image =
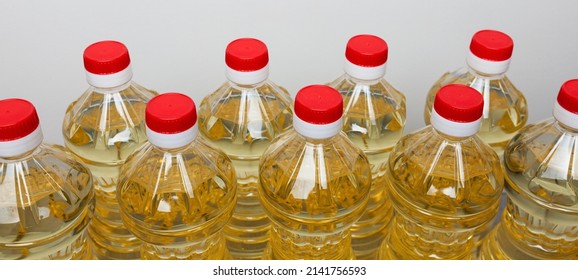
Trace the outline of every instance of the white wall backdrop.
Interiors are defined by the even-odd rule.
[[[491,0],[481,1],[447,0],[430,1],[338,0],[260,0],[200,1],[106,0],[82,1],[74,0],[28,1],[2,0],[0,4],[0,98],[19,97],[32,101],[37,107],[47,142],[62,143],[61,124],[66,107],[87,88],[82,61],[82,51],[92,42],[107,39],[119,40],[126,44],[131,54],[135,81],[160,92],[179,91],[188,94],[200,103],[202,97],[214,90],[224,81],[224,50],[227,43],[239,37],[257,37],[269,46],[271,79],[294,93],[305,85],[328,82],[342,74],[345,44],[349,37],[361,33],[371,33],[385,38],[390,48],[386,78],[407,96],[408,116],[406,132],[423,127],[422,113],[426,94],[431,85],[443,72],[462,67],[472,34],[479,29],[498,29],[507,33],[515,40],[514,53],[508,76],[525,93],[529,104],[530,123],[550,117],[556,94],[563,81],[578,77],[578,2],[569,0]]]

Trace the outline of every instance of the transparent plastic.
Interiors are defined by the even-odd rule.
[[[143,241],[142,259],[221,259],[228,258],[228,253],[223,235],[223,228],[232,215],[236,199],[236,181],[235,172],[229,159],[224,153],[210,146],[198,136],[192,143],[182,148],[170,149],[162,149],[148,143],[128,158],[122,169],[122,174],[119,180],[118,197],[122,217],[128,229]]]
[[[504,166],[507,181],[506,188],[508,199],[507,206],[500,224],[484,239],[480,255],[481,259],[575,259],[578,255],[578,194],[576,174],[578,173],[576,148],[578,148],[578,131],[565,126],[553,118],[534,125],[529,125],[520,131],[506,147],[504,155]]]
[[[527,122],[527,107],[526,100],[522,93],[514,86],[505,74],[493,76],[488,76],[467,67],[453,72],[445,73],[430,89],[426,100],[426,104],[424,112],[424,118],[426,125],[430,124],[431,111],[435,96],[441,87],[448,84],[462,84],[467,85],[475,89],[484,96],[484,112],[481,126],[478,135],[484,142],[488,144],[501,156],[503,149],[507,143]]]
[[[225,234],[227,238],[227,245],[234,259],[261,259],[269,239],[270,222],[263,210],[258,197],[258,173],[259,161],[263,153],[268,147],[273,139],[283,132],[292,127],[292,104],[290,96],[285,89],[267,80],[257,85],[239,85],[228,81],[213,93],[204,98],[199,108],[198,118],[199,128],[202,136],[213,145],[224,151],[231,159],[237,174],[238,186],[238,199],[233,217],[225,228]]]
[[[91,257],[88,247],[85,232],[94,211],[94,194],[91,174],[86,168],[78,163],[60,146],[42,144],[27,154],[11,158],[0,158],[0,259],[54,259],[58,260],[77,259],[87,259]]]
[[[352,250],[350,227],[362,216],[368,201],[371,183],[371,171],[367,158],[342,132],[331,138],[317,140],[303,137],[292,129],[276,139],[262,158],[260,166],[260,197],[265,210],[272,221],[271,239],[265,259],[351,259],[355,257]]]
[[[402,137],[390,155],[386,175],[386,182],[396,214],[378,255],[382,259],[468,259],[473,257],[479,234],[485,230],[497,214],[504,181],[499,159],[496,153],[477,136],[457,138],[441,134],[430,125],[423,129]]]
[[[406,111],[405,96],[393,87],[384,79],[369,81],[358,80],[345,74],[328,85],[339,91],[343,98],[344,104],[344,125],[343,130],[351,141],[357,145],[367,156],[372,169],[372,182],[370,198],[365,213],[351,229],[352,233],[352,245],[357,259],[376,259],[379,246],[382,242],[386,232],[385,228],[391,220],[393,215],[392,207],[385,188],[385,173],[388,155],[390,151],[403,134],[406,120]]]
[[[64,117],[63,132],[65,146],[84,164],[89,168],[93,175],[96,195],[95,216],[90,225],[88,230],[95,259],[140,259],[140,241],[127,230],[123,224],[119,213],[116,195],[116,190],[120,167],[129,155],[147,141],[145,133],[144,115],[146,102],[158,94],[131,81],[119,87],[106,89],[90,87],[83,95],[69,106]]]

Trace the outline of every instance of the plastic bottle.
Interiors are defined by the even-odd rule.
[[[61,146],[45,144],[36,109],[30,102],[22,99],[0,99],[0,259],[86,259],[90,257],[85,231],[94,211],[94,194],[91,173],[81,165]]]
[[[263,42],[252,38],[242,38],[233,41],[227,46],[225,56],[227,81],[214,92],[204,98],[199,109],[199,128],[201,135],[213,145],[224,151],[231,159],[237,172],[238,188],[237,206],[232,218],[225,229],[228,247],[234,259],[261,259],[269,239],[270,223],[259,202],[258,193],[258,165],[262,154],[274,138],[291,127],[291,97],[285,89],[276,85],[268,79],[269,69],[269,59],[267,47]]]
[[[480,233],[485,231],[497,214],[504,181],[499,159],[496,153],[476,135],[482,121],[483,105],[482,96],[475,90],[464,85],[448,85],[441,88],[436,96],[432,110],[431,125],[402,137],[390,154],[386,174],[386,182],[395,212],[394,219],[380,250],[380,259],[470,259],[474,254]]]
[[[146,142],[144,123],[144,111],[146,102],[156,94],[132,81],[132,73],[129,52],[122,43],[114,41],[101,41],[88,46],[84,52],[84,63],[88,82],[90,86],[81,96],[68,107],[63,121],[63,133],[65,146],[84,164],[92,171],[96,194],[95,216],[88,229],[91,239],[91,245],[96,259],[140,259],[140,241],[125,228],[119,215],[116,194],[117,181],[120,167],[132,152]]]
[[[525,97],[512,83],[506,75],[510,62],[513,50],[513,41],[507,34],[494,30],[482,30],[475,33],[471,41],[468,54],[466,58],[467,67],[445,74],[433,85],[428,94],[424,114],[425,123],[430,125],[430,113],[436,94],[441,87],[448,84],[462,84],[470,86],[482,94],[484,101],[483,119],[478,134],[483,141],[491,146],[501,156],[504,147],[511,138],[527,123],[527,109]]]
[[[507,206],[500,224],[484,239],[480,255],[481,259],[575,259],[578,255],[578,188],[574,177],[578,173],[576,148],[578,143],[578,79],[566,81],[561,87],[553,111],[553,117],[536,124],[529,125],[520,131],[506,146],[503,160],[506,179]]]
[[[334,89],[327,86],[314,85],[303,88],[296,94],[294,108],[293,129],[276,138],[261,159],[259,172],[261,201],[266,212],[272,221],[271,240],[265,258],[276,259],[353,259],[350,228],[362,215],[368,202],[371,183],[371,170],[367,158],[360,149],[353,144],[341,130],[343,125],[343,103],[341,95]]]
[[[379,246],[382,242],[386,232],[385,228],[392,219],[392,207],[385,188],[385,172],[387,160],[390,151],[402,135],[405,126],[406,114],[405,96],[389,84],[384,78],[388,53],[388,44],[382,39],[373,35],[358,35],[353,37],[348,41],[345,53],[346,60],[344,69],[346,73],[328,85],[339,91],[343,98],[344,102],[343,130],[351,141],[357,145],[366,154],[371,165],[372,173],[372,183],[370,199],[366,211],[359,221],[352,228],[352,245],[357,259],[376,259]]]
[[[122,217],[129,230],[143,241],[141,256],[145,259],[221,259],[229,257],[223,235],[223,228],[232,215],[236,200],[236,182],[235,171],[228,157],[221,151],[210,146],[198,135],[197,116],[194,101],[187,96],[177,93],[166,93],[153,98],[146,106],[146,132],[149,142],[128,158],[122,169],[118,190],[118,199]]]

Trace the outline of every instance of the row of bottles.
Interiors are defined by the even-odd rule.
[[[226,82],[202,100],[198,110],[192,99],[180,93],[158,94],[133,82],[128,50],[121,42],[101,41],[85,48],[84,61],[89,89],[68,107],[63,124],[64,147],[43,144],[35,107],[21,99],[0,100],[0,106],[0,172],[0,258],[153,259],[435,259],[570,258],[577,255],[575,193],[573,183],[573,138],[578,100],[578,82],[568,82],[562,87],[554,113],[555,121],[524,127],[528,116],[524,97],[505,76],[513,50],[513,41],[504,33],[485,29],[472,36],[466,68],[443,75],[428,94],[425,112],[426,128],[403,136],[406,116],[405,96],[384,79],[388,55],[387,42],[373,35],[353,36],[346,45],[344,74],[326,85],[305,86],[292,100],[288,91],[269,80],[269,58],[266,44],[256,39],[245,38],[232,41],[225,50]],[[506,211],[498,215],[503,188],[507,194]]]

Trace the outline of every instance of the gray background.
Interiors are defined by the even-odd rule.
[[[564,81],[578,76],[578,2],[557,0],[546,1],[500,0],[473,1],[443,0],[433,1],[323,0],[261,1],[257,0],[205,1],[100,0],[94,1],[53,0],[49,1],[0,1],[0,98],[19,97],[29,99],[37,106],[47,141],[62,144],[61,121],[68,105],[87,89],[81,54],[87,45],[98,40],[112,39],[124,42],[130,50],[135,81],[160,92],[177,91],[190,95],[199,104],[203,97],[218,87],[224,80],[224,50],[227,43],[239,37],[257,37],[269,46],[271,79],[287,88],[293,95],[304,85],[328,82],[342,74],[345,44],[351,36],[361,33],[371,33],[382,37],[388,42],[390,49],[386,79],[407,96],[408,116],[406,133],[424,126],[422,113],[427,91],[443,72],[464,66],[471,35],[479,29],[498,29],[507,33],[515,40],[514,54],[508,75],[515,85],[526,94],[529,105],[530,123],[550,117],[556,94]]]

